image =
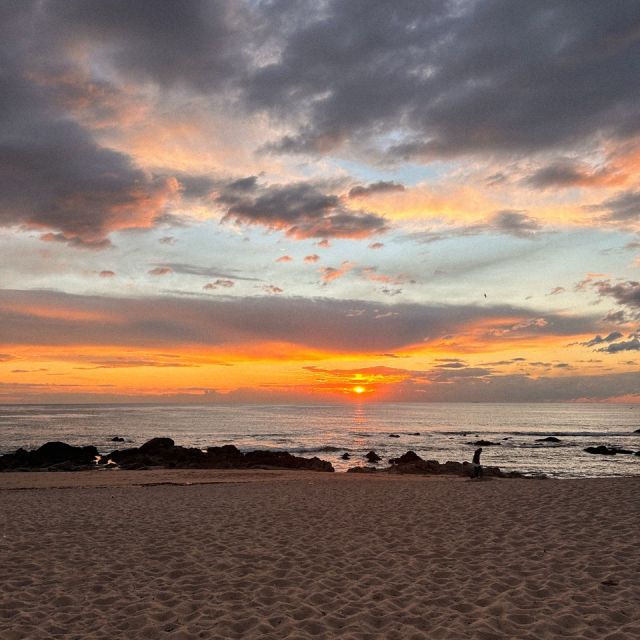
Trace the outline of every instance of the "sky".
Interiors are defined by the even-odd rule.
[[[483,0],[305,1],[289,0],[0,0],[0,403],[83,402],[472,402],[640,402],[640,5],[636,0]]]

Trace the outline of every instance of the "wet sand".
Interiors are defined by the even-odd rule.
[[[471,480],[444,477],[366,476],[304,472],[162,470],[158,471],[0,474],[0,636],[3,640],[53,638],[216,638],[268,638],[413,639],[580,638],[634,640],[640,637],[640,533],[640,478],[560,480]]]

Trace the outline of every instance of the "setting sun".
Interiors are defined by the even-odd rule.
[[[353,392],[357,394],[362,394],[365,392],[365,388],[361,386],[357,386],[353,387]]]

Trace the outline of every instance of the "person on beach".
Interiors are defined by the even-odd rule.
[[[482,467],[480,463],[480,456],[482,452],[482,448],[480,446],[474,453],[472,463],[473,464],[472,471],[472,478],[482,478],[483,472]]]

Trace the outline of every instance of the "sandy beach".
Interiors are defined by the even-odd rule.
[[[366,476],[304,472],[163,470],[142,472],[0,473],[2,561],[0,565],[0,639],[5,640],[57,638],[214,638],[462,639],[551,638],[635,639],[640,637],[640,537],[640,478],[564,480],[487,480],[476,482],[458,478]]]

